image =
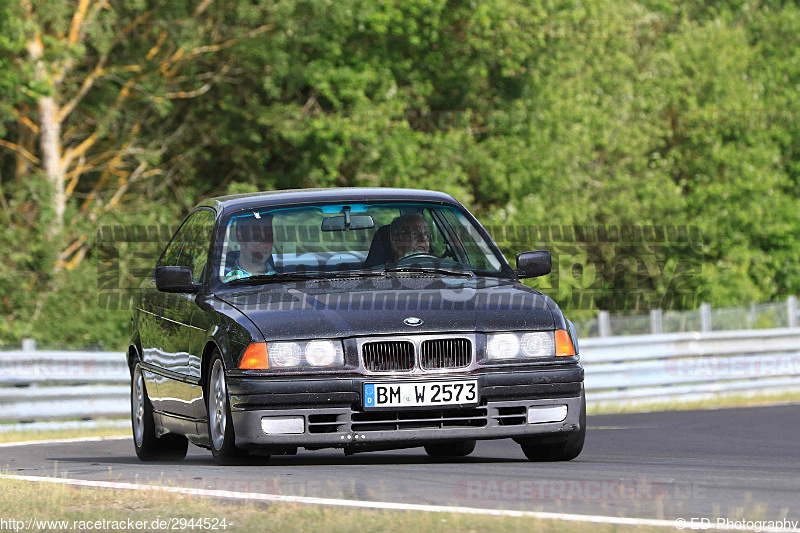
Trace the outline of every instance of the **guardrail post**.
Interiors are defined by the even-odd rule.
[[[702,303],[700,307],[701,331],[707,332],[712,330],[711,313],[711,307],[709,303]]]
[[[35,339],[23,338],[22,341],[22,352],[36,352],[36,343]]]
[[[597,316],[598,324],[598,333],[600,337],[607,337],[611,335],[610,328],[609,311],[600,311]]]
[[[796,296],[789,296],[787,300],[788,316],[788,327],[798,327],[798,305]]]
[[[663,311],[660,309],[652,309],[650,312],[650,328],[652,334],[659,334],[663,333]]]

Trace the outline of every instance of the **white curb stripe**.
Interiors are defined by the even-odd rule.
[[[30,445],[47,444],[74,443],[95,442],[117,440],[131,439],[131,436],[107,436],[105,437],[86,437],[45,440],[25,441],[0,443],[0,448],[26,446]]]
[[[77,479],[31,476],[9,475],[0,474],[0,479],[9,479],[34,482],[42,482],[85,487],[128,490],[142,490],[240,500],[310,504],[388,510],[432,512],[517,517],[526,517],[543,519],[639,526],[676,527],[676,521],[672,520],[649,519],[526,511],[520,511],[452,506],[445,506],[321,498],[193,488],[187,487],[175,487],[119,482],[90,481]],[[800,533],[800,529],[762,527],[759,531],[767,533]],[[704,529],[731,530],[712,523],[707,525]]]

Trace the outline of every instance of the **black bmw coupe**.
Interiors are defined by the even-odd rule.
[[[178,459],[186,455],[188,442],[210,449],[217,463],[228,464],[305,449],[342,448],[346,453],[416,447],[435,457],[462,457],[472,452],[478,439],[513,438],[531,461],[567,461],[580,455],[585,435],[585,398],[575,330],[553,300],[517,281],[551,272],[549,251],[520,252],[512,269],[482,225],[452,196],[438,192],[400,189],[328,189],[270,192],[212,198],[194,207],[172,238],[135,301],[132,339],[127,355],[132,378],[132,423],[136,453],[141,460]]]

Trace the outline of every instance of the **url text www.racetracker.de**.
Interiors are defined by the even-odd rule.
[[[131,519],[109,520],[105,519],[85,520],[47,520],[32,518],[21,520],[13,518],[0,518],[0,531],[130,531],[186,530],[187,529],[205,531],[225,531],[232,523],[224,518],[163,518],[159,517],[151,520],[137,520]]]

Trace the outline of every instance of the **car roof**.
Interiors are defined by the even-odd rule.
[[[259,192],[215,197],[201,202],[197,207],[211,207],[221,213],[225,213],[259,207],[322,202],[352,202],[365,203],[379,201],[414,201],[433,202],[452,205],[462,205],[454,198],[448,194],[436,191],[398,188],[317,188],[313,189],[297,189]]]

